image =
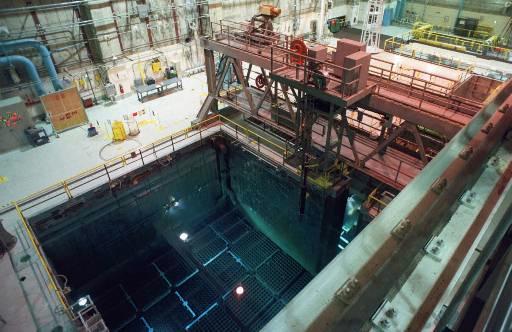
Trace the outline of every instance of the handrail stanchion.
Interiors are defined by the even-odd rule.
[[[271,58],[270,61],[271,59],[270,64],[270,72],[273,73],[273,68],[274,56],[273,57],[274,50],[273,52],[274,48],[275,47],[271,46],[270,53]]]
[[[402,160],[400,160],[399,165],[397,171],[396,178],[395,176],[394,182],[397,183],[400,172],[400,171],[402,164]]]
[[[64,190],[68,197],[68,199],[72,199],[73,197],[66,181],[62,181],[62,186]]]
[[[65,312],[70,319],[70,320],[74,320],[69,304],[67,300],[63,294],[62,290],[56,281],[56,278],[50,267],[48,263],[44,257],[41,251],[39,242],[33,232],[20,207],[17,202],[12,202],[12,206],[13,205],[18,215],[34,249],[36,254],[44,269],[48,276],[49,285],[47,285],[49,290],[54,290],[60,303],[61,303],[63,307]]]
[[[103,164],[104,169],[108,179],[109,185],[110,190],[111,188],[111,178],[107,168],[106,164]]]
[[[285,151],[283,155],[283,167],[285,164],[285,158],[287,158],[288,154],[288,142],[286,139],[285,144]]]
[[[143,155],[141,149],[139,149],[139,153],[143,167],[145,164],[145,163],[143,159]]]

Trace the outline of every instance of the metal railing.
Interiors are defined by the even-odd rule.
[[[75,176],[61,181],[44,189],[13,202],[11,207],[15,209],[24,231],[28,236],[30,244],[33,248],[44,270],[48,282],[47,286],[50,291],[55,293],[58,300],[71,320],[76,319],[64,292],[59,283],[26,216],[27,211],[39,207],[45,206],[52,201],[56,204],[70,199],[94,187],[107,183],[111,184],[118,178],[127,173],[118,171],[122,169],[131,170],[134,164],[137,168],[144,165],[148,162],[157,160],[165,155],[158,156],[159,152],[166,150],[175,151],[179,143],[191,137],[198,136],[202,139],[203,132],[219,121],[220,115],[211,118],[170,135],[140,149],[135,149],[88,170],[81,172]]]
[[[344,97],[350,96],[358,92],[360,65],[350,68],[346,68],[327,61],[321,61],[304,55],[298,54],[288,48],[293,37],[264,29],[258,29],[259,34],[248,33],[252,27],[248,24],[223,20],[218,23],[212,23],[212,31],[211,38],[217,42],[258,56],[270,61],[270,71],[279,75],[294,79],[304,84],[308,84],[312,78],[319,74],[318,72],[309,68],[308,64],[314,63],[320,66],[327,72],[337,74],[337,76],[330,75],[325,76],[326,82],[335,82],[330,86],[336,86],[336,90]],[[320,45],[311,41],[306,42],[311,45]],[[321,45],[332,51],[334,49],[325,45]],[[342,75],[344,79],[337,77]]]
[[[283,166],[292,148],[287,141],[284,147],[221,115],[215,115],[199,123],[195,124],[143,147],[132,150],[95,167],[82,172],[72,177],[61,181],[44,189],[13,202],[11,207],[15,209],[24,231],[27,235],[40,263],[43,267],[48,282],[47,286],[50,291],[55,293],[60,304],[64,309],[71,321],[76,319],[64,292],[59,283],[56,275],[49,263],[39,242],[26,216],[28,211],[35,212],[34,208],[48,208],[69,200],[96,187],[106,183],[112,186],[116,180],[133,170],[165,157],[179,148],[180,143],[195,137],[202,143],[204,135],[213,133],[209,129],[216,127],[236,139],[253,146],[253,150],[265,154],[270,148],[276,156],[280,156],[280,162]],[[275,163],[277,158],[271,158]]]
[[[454,97],[456,88],[460,85],[460,81],[416,69],[400,71],[395,70],[396,65],[388,61],[377,59],[372,59],[372,61],[386,64],[383,66],[370,66],[370,72],[371,76],[377,77],[378,86],[374,93],[381,95],[381,88],[385,89],[388,85],[392,84],[395,91],[400,91],[401,93],[418,100],[418,108],[426,112],[430,112],[428,108],[424,107],[424,104],[434,104],[438,106],[471,116],[478,112],[481,103],[458,96]]]
[[[327,61],[320,61],[314,58],[298,54],[294,51],[276,46],[271,48],[271,72],[290,79],[298,81],[305,85],[309,84],[316,76],[325,80],[325,87],[330,86],[343,97],[350,97],[359,91],[359,79],[362,66],[358,65],[351,68],[346,68]],[[314,64],[322,68],[322,73],[310,68],[309,64]]]
[[[392,52],[400,51],[402,49],[412,41],[415,41],[429,45],[448,49],[461,52],[470,52],[502,60],[509,62],[512,50],[506,47],[496,46],[480,40],[470,39],[464,37],[456,36],[430,31],[413,30],[403,34],[386,39],[384,46],[384,50]],[[444,65],[450,63],[447,58],[439,57],[439,64]],[[462,66],[463,62],[459,60],[458,65]]]
[[[270,45],[275,45],[285,47],[287,48],[291,37],[287,35],[282,34],[268,30],[262,29],[258,29],[260,34],[250,34],[248,30],[252,28],[250,24],[235,22],[227,20],[220,20],[219,23],[211,22],[211,33],[210,38],[236,48],[247,50],[260,47],[267,47]]]

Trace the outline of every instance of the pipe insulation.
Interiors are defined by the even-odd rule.
[[[41,80],[34,63],[27,58],[23,56],[17,55],[8,56],[0,57],[0,67],[15,65],[16,64],[24,66],[31,81],[34,84],[37,95],[40,96],[46,94]]]
[[[42,62],[48,73],[53,86],[56,91],[63,89],[61,82],[58,78],[56,70],[50,55],[50,51],[40,42],[36,40],[32,39],[21,39],[17,40],[6,41],[0,42],[0,51],[5,52],[12,51],[24,48],[35,48],[39,53],[42,59]]]

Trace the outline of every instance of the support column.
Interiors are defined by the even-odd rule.
[[[124,47],[122,41],[120,32],[119,27],[117,21],[116,12],[115,12],[112,0],[110,0],[109,3],[110,8],[113,16],[114,24],[120,48],[122,53],[124,53]]]
[[[326,139],[324,155],[322,159],[322,164],[326,162],[328,159],[329,155],[331,152],[331,133],[333,125],[334,119],[334,104],[330,104],[329,106],[328,125],[326,135]]]
[[[216,88],[215,63],[213,50],[204,49],[205,67],[206,74],[207,76],[207,80],[208,94],[211,95],[215,94]],[[215,98],[210,107],[212,112],[218,112],[218,102]]]
[[[96,29],[94,24],[88,24],[86,25],[81,25],[81,31],[84,38],[86,48],[89,56],[93,63],[103,63],[103,56],[100,44],[97,37]],[[76,12],[77,18],[83,21],[92,21],[93,19],[90,8],[89,4],[80,4],[75,12]]]
[[[172,17],[173,17],[175,33],[176,41],[178,44],[180,41],[180,32],[178,19],[176,11],[176,5],[174,0],[171,0],[172,10]]]
[[[144,21],[146,25],[147,34],[148,38],[149,46],[151,49],[153,46],[153,38],[151,29],[149,24],[150,22],[149,20],[149,16],[145,18]],[[141,0],[141,4],[146,5],[146,0]]]
[[[337,252],[337,247],[339,240],[349,192],[349,187],[350,181],[347,179],[339,182],[330,189],[329,195],[325,198],[323,216],[321,226],[320,237],[318,243],[320,247],[316,265],[316,271],[318,272],[336,256]]]
[[[31,15],[37,30],[37,34],[41,39],[44,45],[50,50],[49,46],[48,41],[45,34],[36,11],[34,10],[30,12]],[[51,52],[50,56],[55,66],[57,64],[53,55]],[[27,2],[27,6],[29,6],[33,4],[31,2]],[[58,70],[57,66],[55,70]]]

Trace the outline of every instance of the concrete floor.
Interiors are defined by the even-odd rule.
[[[164,96],[142,103],[133,95],[124,98],[111,105],[99,105],[87,110],[89,120],[97,126],[100,135],[91,138],[87,137],[87,125],[66,131],[57,137],[52,136],[50,143],[39,147],[13,151],[0,156],[0,201],[0,207],[5,205],[74,175],[139,146],[144,146],[189,126],[196,115],[207,93],[206,80],[204,73],[183,79],[184,90],[177,90]],[[54,309],[57,303],[54,293],[48,289],[46,275],[35,257],[35,253],[30,247],[29,241],[15,212],[11,211],[0,216],[6,229],[18,237],[18,244],[11,252],[0,259],[0,332],[10,332],[51,331],[56,325],[65,321],[64,315]],[[112,144],[108,122],[115,120],[123,120],[123,116],[138,112],[142,113],[143,108],[145,113],[137,116],[141,134],[123,142]]]
[[[99,105],[87,110],[89,121],[97,126],[100,135],[91,138],[87,137],[87,125],[66,131],[57,137],[51,137],[51,143],[42,146],[25,150],[15,150],[0,156],[0,176],[5,178],[4,182],[0,184],[0,209],[11,202],[106,161],[136,147],[149,144],[156,140],[189,126],[192,119],[194,119],[207,93],[205,73],[183,79],[184,90],[177,90],[159,98],[140,103],[134,94],[116,102],[111,105]],[[137,116],[140,130],[140,134],[128,140],[112,145],[108,121],[123,120],[123,115],[127,115],[145,110],[145,115]]]

